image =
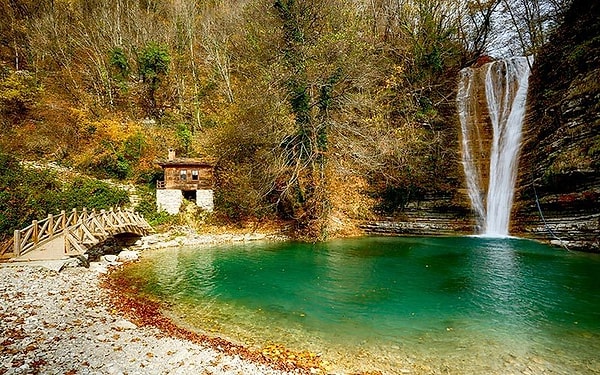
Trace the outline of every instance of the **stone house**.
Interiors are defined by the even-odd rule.
[[[156,200],[158,211],[165,211],[170,214],[174,214],[178,213],[184,199],[194,201],[199,207],[208,212],[212,212],[214,207],[213,198],[213,188],[214,180],[213,176],[214,160],[206,158],[176,158],[174,150],[169,150],[168,159],[156,161],[164,169],[164,181],[157,181]]]

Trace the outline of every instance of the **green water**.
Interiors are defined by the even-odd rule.
[[[600,271],[600,256],[562,251],[526,240],[465,237],[443,238],[371,238],[337,240],[317,245],[292,243],[258,243],[145,252],[143,261],[125,269],[125,276],[144,280],[140,285],[141,291],[171,303],[169,314],[179,324],[220,335],[256,348],[271,342],[282,343],[295,350],[307,349],[321,354],[332,363],[332,371],[380,370],[386,373],[552,373],[577,374],[600,373]]]

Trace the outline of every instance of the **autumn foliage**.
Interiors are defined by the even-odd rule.
[[[484,55],[487,42],[492,39],[490,17],[505,2],[495,1],[442,2],[426,0],[377,1],[308,0],[146,1],[129,0],[109,1],[69,0],[46,2],[22,0],[0,3],[0,148],[21,158],[53,160],[97,176],[152,183],[160,172],[153,162],[170,148],[176,149],[179,156],[212,155],[217,161],[216,209],[232,220],[273,217],[291,220],[300,237],[319,240],[331,234],[328,218],[342,210],[332,197],[340,193],[333,181],[360,181],[361,190],[357,202],[373,202],[359,210],[388,215],[402,211],[407,203],[429,194],[452,194],[460,183],[460,166],[457,159],[458,140],[454,106],[454,89],[458,69]],[[521,39],[536,48],[535,23]]]

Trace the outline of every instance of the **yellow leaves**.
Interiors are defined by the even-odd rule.
[[[490,8],[494,7],[497,2],[496,0],[469,0],[466,4],[467,8],[470,13],[474,13],[481,12]]]
[[[55,3],[67,6],[72,7],[77,4],[77,1],[75,0],[55,0]]]
[[[26,71],[13,71],[5,76],[0,76],[0,109],[7,111],[11,111],[15,112],[22,111],[34,105],[38,99],[38,96],[42,89],[38,84],[34,76]]]
[[[397,75],[400,75],[404,73],[405,69],[404,65],[394,65],[393,69]]]
[[[109,119],[101,119],[103,120],[91,122],[91,124],[96,130],[96,134],[98,138],[107,141],[119,142],[123,141],[132,134],[139,130],[139,126],[135,123],[131,122],[122,122],[117,120]]]
[[[385,83],[385,87],[389,89],[395,87],[397,84],[397,78],[396,76],[392,74],[386,79]]]
[[[87,118],[88,117],[88,113],[84,109],[71,107],[67,109],[72,119],[73,118],[76,122],[76,123],[81,125],[86,123],[89,122]]]
[[[385,83],[385,88],[388,89],[394,88],[400,85],[401,85],[406,69],[404,65],[399,65],[397,64],[392,67],[392,73],[386,78]]]
[[[138,122],[109,117],[104,117],[100,119],[92,119],[93,115],[86,109],[70,107],[68,110],[71,119],[73,119],[80,133],[87,135],[85,141],[92,144],[96,144],[104,142],[118,143],[124,141],[132,135],[143,131],[142,126]]]
[[[261,354],[265,357],[277,362],[283,363],[302,368],[310,368],[320,370],[325,370],[326,362],[322,360],[320,354],[313,353],[308,351],[297,352],[290,350],[279,344],[268,344],[261,350]]]
[[[424,135],[424,130],[419,126],[413,123],[408,123],[408,122],[392,130],[392,136],[396,139],[411,143],[416,142],[420,142]]]
[[[157,152],[160,148],[159,144],[164,142],[164,136],[153,126],[145,125],[140,122],[114,117],[97,118],[86,109],[76,108],[69,108],[69,125],[76,129],[77,139],[73,141],[80,151],[72,156],[75,164],[88,170],[104,171],[109,177],[116,173],[117,178],[127,178],[133,176],[139,171],[145,171],[154,169],[153,162],[157,156]]]

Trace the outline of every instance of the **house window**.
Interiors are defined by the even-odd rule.
[[[197,181],[198,179],[198,171],[196,170],[192,170],[192,180]]]
[[[185,170],[180,170],[180,180],[185,181],[187,178],[187,171]]]

